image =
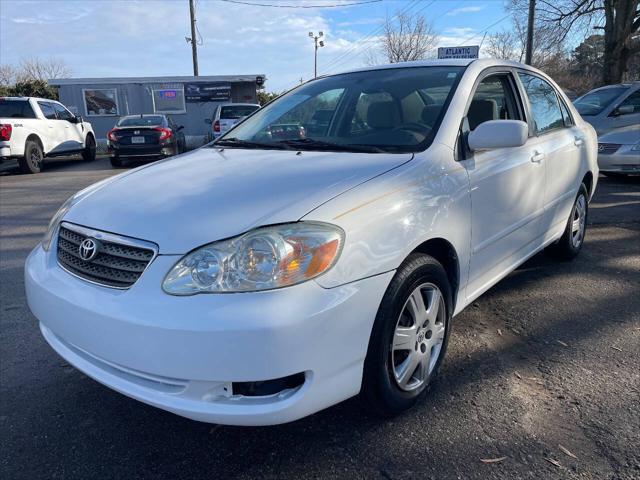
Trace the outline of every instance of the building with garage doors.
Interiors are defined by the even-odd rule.
[[[170,115],[177,124],[183,126],[188,147],[193,148],[200,146],[207,140],[211,125],[205,121],[211,119],[217,106],[226,103],[257,103],[257,89],[264,84],[265,74],[249,75],[191,76],[159,77],[91,78],[54,79],[48,81],[49,85],[58,88],[59,100],[75,114],[83,117],[91,123],[96,134],[99,147],[106,147],[106,135],[121,116],[139,114],[160,113]]]

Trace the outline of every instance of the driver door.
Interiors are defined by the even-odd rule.
[[[536,247],[542,232],[542,221],[544,209],[545,167],[543,156],[532,146],[530,138],[522,147],[504,148],[473,152],[471,157],[462,162],[469,174],[472,206],[471,224],[471,255],[467,296],[470,300],[478,296]],[[505,119],[526,121],[523,105],[517,92],[515,80],[511,72],[487,73],[477,85],[467,108],[466,117],[471,131],[485,121]]]
[[[56,113],[59,124],[59,127],[63,133],[64,142],[61,148],[67,151],[74,151],[82,149],[84,145],[84,134],[82,124],[76,123],[76,117],[62,105],[58,103],[51,103]]]

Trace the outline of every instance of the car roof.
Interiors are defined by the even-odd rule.
[[[151,114],[138,114],[122,116],[119,118],[123,119],[126,118],[132,118],[157,117],[159,116],[164,118],[165,114],[159,113],[153,113]]]
[[[35,100],[36,101],[42,101],[60,103],[59,101],[51,99],[36,97],[27,97],[23,96],[19,97],[11,96],[6,96],[2,97],[0,96],[1,101],[2,100],[19,101],[27,101],[31,99]]]
[[[476,65],[481,68],[485,68],[493,66],[501,66],[521,68],[537,72],[538,70],[528,65],[521,63],[512,61],[489,58],[482,58],[478,59],[439,59],[404,62],[376,65],[346,70],[338,73],[325,75],[326,76],[331,76],[339,74],[381,70],[385,69],[404,68],[428,67],[435,66],[451,66],[466,67],[472,64]]]

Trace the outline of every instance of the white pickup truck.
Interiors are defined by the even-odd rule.
[[[96,155],[96,140],[91,124],[73,114],[62,104],[53,100],[30,97],[0,97],[0,159],[17,159],[23,173],[40,173],[45,157],[80,154],[85,161],[93,161]]]

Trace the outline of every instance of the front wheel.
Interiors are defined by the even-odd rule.
[[[586,232],[588,212],[588,193],[584,184],[581,184],[564,231],[563,235],[557,243],[550,246],[548,250],[553,255],[562,260],[571,260],[577,256],[583,244]]]
[[[85,142],[85,147],[82,153],[83,160],[89,162],[95,160],[96,156],[96,144],[95,140],[92,135],[87,135]]]
[[[428,255],[412,254],[400,267],[385,293],[375,320],[365,361],[361,396],[366,406],[383,415],[396,415],[412,407],[426,391],[436,376],[445,354],[449,336],[452,307],[452,292],[446,273],[441,264]]]
[[[113,168],[119,168],[123,166],[123,160],[118,156],[111,156],[110,158],[110,162]]]

